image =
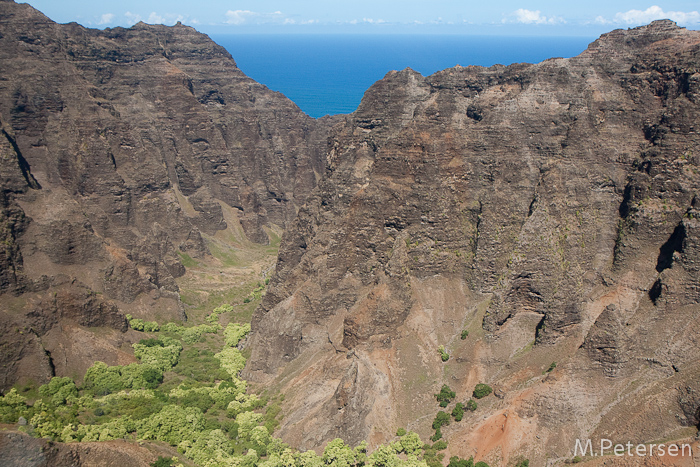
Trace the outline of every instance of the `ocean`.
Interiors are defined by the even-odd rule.
[[[350,113],[356,109],[365,91],[375,82],[383,78],[387,72],[409,67],[426,76],[443,69],[455,66],[509,64],[521,62],[536,63],[551,57],[572,57],[582,52],[595,38],[577,37],[538,37],[439,35],[241,35],[211,35],[212,39],[229,51],[242,71],[252,78],[273,90],[281,92],[293,101],[307,114],[316,118],[329,114]]]

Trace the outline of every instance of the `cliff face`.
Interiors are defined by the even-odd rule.
[[[367,91],[359,109],[333,132],[325,175],[284,237],[274,278],[254,320],[246,376],[276,386],[287,394],[287,413],[280,434],[295,445],[313,448],[338,435],[349,441],[385,441],[401,426],[416,430],[426,439],[438,407],[433,396],[447,382],[464,402],[479,381],[493,385],[496,395],[483,400],[478,411],[442,430],[451,443],[447,455],[475,456],[503,465],[517,454],[526,453],[535,465],[545,465],[545,458],[571,456],[575,438],[601,437],[641,442],[675,436],[682,427],[697,424],[700,309],[698,230],[700,175],[700,32],[683,30],[668,20],[604,35],[578,57],[504,67],[456,67],[425,77],[409,69],[390,73]],[[443,364],[436,349],[443,344],[451,358]]]
[[[267,229],[285,229],[324,169],[326,125],[306,116],[291,101],[246,77],[225,50],[188,26],[150,26],[140,23],[129,29],[90,30],[76,24],[58,25],[27,5],[0,1],[0,230],[5,247],[0,253],[0,287],[2,340],[3,388],[26,376],[40,381],[52,373],[51,350],[43,337],[65,321],[84,326],[108,326],[124,331],[123,311],[138,316],[165,319],[185,319],[175,279],[185,273],[179,252],[198,258],[208,253],[205,240],[224,230],[241,231],[253,242],[268,243]],[[98,354],[114,364],[121,337],[100,350],[104,343],[95,343],[84,357],[88,366]]]

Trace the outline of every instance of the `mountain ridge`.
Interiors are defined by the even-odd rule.
[[[410,69],[391,72],[368,89],[356,113],[313,121],[289,101],[244,76],[227,52],[188,26],[137,26],[96,31],[74,24],[58,25],[27,5],[5,0],[0,3],[0,223],[0,314],[2,389],[59,375],[80,375],[97,359],[112,365],[134,362],[129,346],[144,335],[128,328],[125,313],[162,322],[186,320],[189,307],[181,298],[181,279],[197,260],[220,265],[218,282],[228,281],[225,255],[213,259],[215,247],[268,242],[285,229],[276,268],[246,344],[251,354],[243,374],[261,388],[286,394],[279,434],[294,447],[318,450],[333,437],[377,447],[404,427],[430,439],[442,384],[453,387],[458,401],[467,402],[479,382],[494,389],[458,422],[442,427],[448,454],[504,465],[526,457],[539,466],[570,460],[576,439],[611,439],[641,443],[692,436],[700,422],[699,303],[700,136],[700,34],[666,21],[604,35],[578,57],[511,66],[455,67],[424,77]],[[52,449],[51,456],[79,457],[90,445]],[[39,451],[45,445],[24,440]]]
[[[265,245],[285,228],[324,169],[325,134],[333,119],[315,120],[305,115],[294,103],[245,76],[227,51],[187,25],[151,26],[140,23],[131,28],[87,29],[75,23],[59,25],[28,5],[8,1],[0,4],[0,145],[2,149],[2,231],[7,247],[0,255],[0,290],[3,294],[3,345],[14,350],[1,356],[8,368],[0,384],[4,389],[29,378],[40,382],[52,375],[51,350],[62,353],[60,341],[49,344],[42,337],[65,321],[87,326],[109,325],[119,332],[126,330],[125,313],[147,319],[182,320],[187,318],[177,281],[186,271],[183,257],[217,262],[207,245]],[[99,337],[90,349],[73,348],[66,358],[79,374],[98,356],[112,363],[124,357],[116,337],[104,353]],[[119,322],[105,318],[115,313]]]
[[[406,426],[427,439],[435,410],[431,395],[444,383],[454,387],[459,398],[469,397],[476,383],[489,383],[500,395],[481,413],[466,417],[466,428],[442,428],[450,443],[448,454],[503,463],[521,453],[544,466],[544,448],[562,458],[573,449],[574,436],[612,434],[642,442],[668,435],[694,419],[658,418],[641,408],[630,409],[635,392],[614,402],[605,396],[621,392],[638,371],[650,378],[645,388],[671,413],[680,412],[675,384],[694,386],[693,339],[653,328],[654,319],[668,327],[695,328],[697,321],[694,232],[698,179],[698,55],[700,35],[667,21],[604,35],[578,57],[511,66],[455,67],[424,77],[410,69],[390,73],[367,91],[357,111],[332,130],[327,172],[283,238],[275,275],[254,318],[246,377],[285,392],[290,413],[280,428],[283,439],[309,449],[330,437],[381,443],[391,438],[397,426]],[[487,446],[482,438],[505,412],[516,428],[511,437]],[[442,345],[451,357],[443,364],[438,348]],[[571,388],[579,383],[589,389],[583,395]],[[632,417],[632,423],[621,422],[622,413]],[[462,330],[469,330],[469,339],[459,339]],[[683,309],[683,318],[668,316]]]

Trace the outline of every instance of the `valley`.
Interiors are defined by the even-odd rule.
[[[629,466],[696,465],[700,400],[700,284],[700,196],[700,33],[666,20],[602,35],[577,57],[492,67],[458,66],[425,76],[410,69],[392,71],[369,88],[355,113],[312,119],[292,102],[245,76],[225,49],[186,25],[98,29],[56,23],[28,5],[0,0],[0,218],[0,390],[0,455],[19,466],[152,465],[394,467],[552,466],[569,464]],[[586,441],[645,447],[643,456],[576,450]],[[683,455],[646,450],[647,446],[689,446]]]

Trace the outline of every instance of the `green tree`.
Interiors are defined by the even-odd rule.
[[[235,420],[238,425],[238,436],[242,439],[246,441],[250,441],[254,428],[258,426],[263,419],[263,414],[252,412],[242,412],[237,415]]]
[[[272,438],[270,434],[267,429],[263,426],[256,426],[251,430],[250,435],[250,441],[252,445],[253,449],[257,451],[259,455],[264,456],[268,455],[268,449],[272,442]]]
[[[389,445],[381,445],[368,457],[368,465],[374,467],[398,467],[401,462],[396,453]]]
[[[225,341],[227,346],[233,347],[237,346],[241,339],[249,333],[251,329],[251,325],[248,323],[242,325],[237,323],[229,323],[224,331]]]
[[[455,407],[452,412],[452,415],[457,422],[461,421],[464,415],[464,407],[462,403],[457,403]]]
[[[449,388],[450,387],[445,384],[441,387],[441,391],[437,394],[434,395],[442,408],[447,407],[452,400],[456,397],[456,393]]]
[[[324,465],[322,459],[312,450],[294,454],[295,465],[299,467],[320,467]]]
[[[203,413],[200,409],[192,407],[182,407],[172,404],[163,407],[160,412],[151,416],[140,425],[139,432],[140,439],[147,439],[164,441],[174,446],[176,446],[184,440],[190,440],[197,439],[200,435],[205,426],[205,421]]]
[[[355,455],[352,449],[344,443],[343,439],[336,438],[327,444],[324,450],[322,457],[323,463],[328,466],[335,467],[352,467],[355,463]]]
[[[182,349],[182,345],[178,340],[167,337],[162,337],[163,346],[149,346],[137,343],[132,345],[134,349],[134,354],[142,363],[152,365],[164,372],[170,370],[178,361]]]
[[[124,385],[120,373],[120,367],[116,366],[108,366],[106,363],[98,361],[93,364],[86,372],[84,379],[83,387],[94,394],[99,396],[113,393],[124,389]]]
[[[449,425],[450,423],[450,415],[443,411],[439,411],[436,416],[432,424],[432,428],[436,430],[443,426]]]
[[[438,440],[440,441],[435,442],[432,447],[433,450],[438,451],[446,449],[448,445],[447,446],[447,442],[443,440]]]
[[[73,380],[68,377],[53,377],[48,384],[42,385],[39,389],[39,394],[44,398],[50,400],[53,405],[64,405],[68,400],[77,398],[78,394],[77,388]]]
[[[228,347],[224,349],[219,353],[215,354],[215,357],[219,359],[221,368],[222,368],[233,378],[237,378],[240,371],[245,367],[246,359],[237,348]]]
[[[120,373],[124,387],[127,388],[142,389],[154,389],[163,381],[163,372],[158,368],[151,364],[143,364],[131,363],[120,368]]]
[[[473,392],[473,397],[476,399],[480,399],[487,396],[492,393],[492,388],[486,384],[480,383],[478,384],[477,384]]]
[[[25,405],[27,400],[23,395],[19,394],[16,388],[12,388],[6,393],[4,397],[0,398],[0,405],[15,407]]]
[[[171,457],[167,457],[159,456],[157,460],[150,464],[150,467],[172,467],[173,465],[173,460]]]
[[[447,362],[448,361],[450,357],[448,353],[446,351],[443,345],[440,345],[438,349],[438,353],[439,353],[443,362]]]
[[[412,431],[410,431],[402,436],[399,442],[401,447],[402,452],[406,453],[408,455],[418,455],[422,448],[423,444],[418,434]]]
[[[450,458],[450,463],[449,461],[448,467],[474,467],[473,456],[468,459],[462,459],[457,456],[454,456]]]
[[[233,445],[221,429],[215,429],[201,434],[192,442],[189,440],[184,440],[187,442],[180,443],[179,448],[184,450],[187,456],[191,459],[198,465],[211,465],[213,459],[220,460],[222,464],[227,461],[234,461],[233,454]]]

